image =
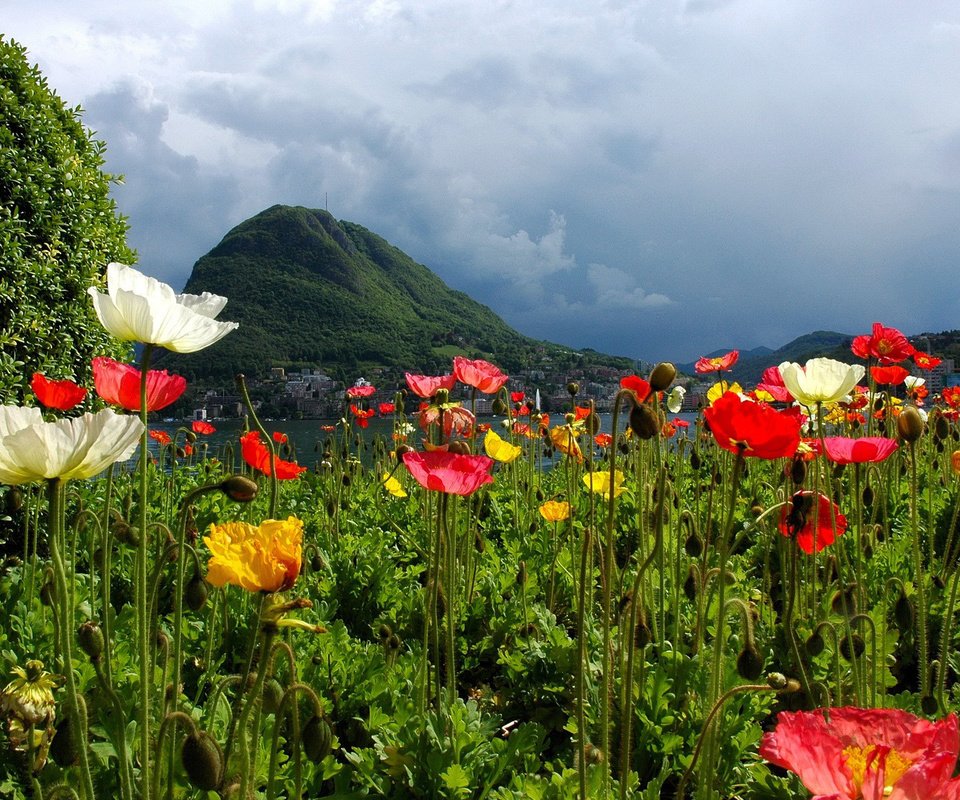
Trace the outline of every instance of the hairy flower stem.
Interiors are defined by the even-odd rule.
[[[139,537],[136,548],[135,583],[135,595],[139,664],[139,679],[138,726],[141,769],[140,776],[141,800],[152,800],[151,766],[152,686],[154,672],[150,636],[151,623],[148,605],[149,574],[148,499],[148,464],[149,460],[148,441],[147,378],[154,345],[145,344],[141,360],[140,416],[143,427],[141,435],[139,470]]]
[[[912,531],[915,580],[917,599],[917,629],[919,649],[918,671],[919,669],[921,699],[930,695],[930,673],[925,578],[918,515],[917,466],[916,459],[916,443],[910,442],[910,522]]]
[[[580,800],[587,800],[586,779],[586,718],[585,714],[586,694],[586,594],[588,559],[592,546],[592,535],[590,527],[585,530],[581,545],[579,590],[577,600],[577,655],[575,680],[576,686],[577,750],[577,758],[580,792]]]
[[[73,629],[73,610],[69,604],[67,569],[62,556],[64,541],[64,483],[58,479],[48,481],[49,521],[50,527],[49,546],[55,582],[55,598],[56,614],[59,618],[59,631],[58,642],[67,695],[67,713],[79,744],[78,755],[81,778],[81,797],[87,800],[94,800],[94,791],[88,755],[88,742],[86,714],[81,714],[81,700],[78,694],[74,673],[72,653]]]

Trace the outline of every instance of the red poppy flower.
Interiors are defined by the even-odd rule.
[[[370,397],[376,393],[376,389],[373,385],[366,384],[350,386],[346,391],[347,396],[353,399],[360,399]]]
[[[269,449],[260,439],[259,431],[252,430],[240,437],[241,451],[242,458],[248,465],[267,476],[271,476],[271,461]],[[299,477],[307,468],[292,462],[276,458],[276,472],[278,480],[287,480]]]
[[[895,328],[885,327],[880,322],[874,322],[872,334],[854,337],[851,347],[853,354],[861,358],[874,358],[883,364],[895,363],[912,356],[915,350],[902,332]]]
[[[92,360],[94,383],[97,394],[109,404],[119,406],[130,411],[140,411],[140,395],[141,371],[134,366],[122,363],[106,357],[97,357]],[[187,383],[184,377],[163,371],[150,370],[147,374],[147,411],[159,410],[175,402],[185,391]]]
[[[577,421],[586,419],[591,413],[591,408],[588,406],[575,406],[574,412],[575,414],[575,420]]]
[[[846,531],[847,523],[845,516],[839,511],[839,507],[823,494],[810,491],[802,491],[794,494],[788,503],[781,509],[779,529],[783,536],[796,539],[797,545],[806,553],[819,552],[834,541],[836,536],[842,535]]]
[[[149,430],[148,433],[149,437],[156,441],[160,446],[164,446],[170,444],[172,440],[168,433],[162,430]]]
[[[597,446],[601,448],[609,447],[612,442],[612,437],[610,434],[601,432],[602,433],[597,433],[594,437],[594,441]]]
[[[44,407],[64,411],[74,409],[85,397],[88,390],[69,380],[50,380],[40,373],[34,373],[31,382],[31,387],[38,400]]]
[[[520,435],[532,438],[533,434],[529,424],[517,422],[513,422],[512,432],[516,435]]]
[[[836,464],[869,463],[882,462],[898,449],[898,443],[896,439],[881,437],[864,437],[855,439],[846,437],[825,437],[823,442],[827,458]]]
[[[452,390],[456,382],[456,378],[451,374],[440,376],[434,376],[416,375],[409,373],[405,373],[406,382],[411,391],[421,398],[430,399],[441,389]]]
[[[327,432],[331,432],[335,430],[336,426],[329,424],[323,424],[319,426],[321,431]]]
[[[395,404],[390,402],[383,402],[378,405],[378,411],[381,416],[389,416],[395,412]]]
[[[487,423],[477,423],[476,429],[478,434],[484,434],[492,428],[491,424]]]
[[[915,363],[920,369],[931,370],[938,366],[942,361],[942,359],[920,351],[915,351],[912,356]]]
[[[284,444],[288,441],[288,437],[285,433],[277,431],[272,432],[272,438],[274,442],[280,444]]]
[[[760,382],[756,385],[756,391],[763,391],[770,395],[774,401],[781,402],[789,402],[793,399],[785,385],[778,366],[773,366],[766,368],[762,374]]]
[[[404,464],[420,485],[429,490],[465,496],[471,494],[483,485],[494,482],[491,473],[494,462],[490,457],[478,455],[461,455],[439,450],[428,452],[409,451],[403,455]]]
[[[182,456],[186,457],[192,455],[194,451],[192,445],[185,443],[182,448]]]
[[[867,407],[869,400],[867,387],[856,386],[849,402],[840,402],[842,407],[849,410],[857,410]]]
[[[899,385],[909,375],[909,371],[903,367],[896,365],[888,366],[875,366],[871,367],[871,374],[876,384],[891,385]]]
[[[690,422],[686,420],[680,418],[676,418],[671,420],[671,424],[678,428],[689,428]]]
[[[793,456],[799,444],[801,419],[799,409],[794,407],[785,411],[778,411],[769,405],[741,399],[735,392],[726,392],[708,408],[704,410],[704,417],[719,446],[733,453],[768,459]]]
[[[456,355],[453,359],[453,374],[456,380],[473,387],[484,394],[492,394],[498,391],[507,381],[509,377],[492,364],[481,359],[471,360]]]
[[[510,399],[512,403],[520,403],[524,401],[525,394],[522,390],[517,392],[511,392]]]
[[[375,415],[375,411],[372,409],[363,409],[351,403],[350,410],[354,417],[357,424],[360,428],[367,428],[369,424],[369,418]]]
[[[739,350],[734,350],[718,357],[700,357],[693,367],[698,374],[723,371],[729,369],[736,364],[739,357]]]
[[[960,386],[955,386],[951,387],[946,387],[942,390],[941,395],[943,402],[951,408],[960,409]]]
[[[631,375],[620,378],[620,388],[632,391],[638,403],[644,402],[650,394],[651,388],[649,383],[645,380],[635,375]]]
[[[216,430],[212,424],[202,420],[194,420],[191,426],[193,432],[200,435],[206,435],[213,434]]]
[[[895,800],[947,800],[960,797],[960,778],[952,778],[960,742],[957,719],[954,714],[938,721],[928,721],[898,709],[840,707],[832,709],[779,713],[775,730],[764,734],[759,749],[761,757],[798,775],[805,787],[817,797],[844,800],[891,797]]]

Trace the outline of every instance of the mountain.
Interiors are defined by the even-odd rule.
[[[775,350],[765,347],[759,347],[749,350],[741,350],[738,361],[726,377],[744,384],[756,384],[767,367],[778,365],[786,360],[803,364],[810,358],[824,356],[851,363],[850,345],[853,335],[829,331],[816,331],[797,338]],[[694,374],[694,362],[677,365],[679,371]],[[721,356],[731,348],[710,353],[707,357]]]
[[[175,370],[193,379],[223,382],[239,372],[259,376],[274,368],[318,367],[334,377],[351,380],[377,367],[430,374],[448,371],[453,354],[492,360],[505,370],[514,372],[548,364],[554,369],[570,366],[607,366],[629,370],[633,361],[535,340],[514,331],[489,308],[448,287],[436,274],[375,234],[354,223],[336,220],[327,211],[276,205],[235,226],[212,250],[197,261],[183,291],[198,294],[206,290],[229,298],[221,318],[240,322],[240,328],[203,352],[177,356]]]

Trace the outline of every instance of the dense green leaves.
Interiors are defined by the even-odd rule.
[[[125,244],[126,225],[108,194],[113,177],[102,172],[104,147],[80,122],[80,108],[68,108],[48,86],[37,68],[28,63],[24,48],[0,36],[0,352],[0,401],[22,401],[32,373],[40,370],[55,378],[71,377],[81,381],[88,378],[92,355],[117,352],[116,345],[98,322],[85,292],[88,286],[101,282],[101,274],[110,260],[130,262],[134,256]]]

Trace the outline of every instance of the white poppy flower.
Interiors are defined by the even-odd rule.
[[[89,478],[98,474],[114,463],[129,458],[138,445],[143,428],[139,417],[120,415],[108,409],[74,418],[63,418],[47,423],[38,407],[0,406],[0,482],[15,485],[56,478],[63,480]]]
[[[171,287],[128,266],[111,262],[107,269],[107,294],[100,292],[94,287],[88,288],[97,316],[108,331],[121,340],[142,342],[159,346],[179,353],[191,353],[207,347],[238,327],[238,323],[218,321],[214,319],[227,303],[226,298],[206,292],[201,295],[175,294]]]
[[[670,413],[679,413],[681,409],[686,391],[685,387],[681,386],[675,386],[671,391],[667,399],[667,407]]]
[[[786,388],[799,404],[810,408],[820,403],[826,404],[840,401],[851,392],[866,372],[863,365],[850,365],[828,358],[814,358],[807,361],[805,367],[793,362],[783,362],[778,367]]]
[[[911,391],[919,387],[924,385],[926,381],[923,377],[909,375],[904,378],[904,384],[907,390]]]

